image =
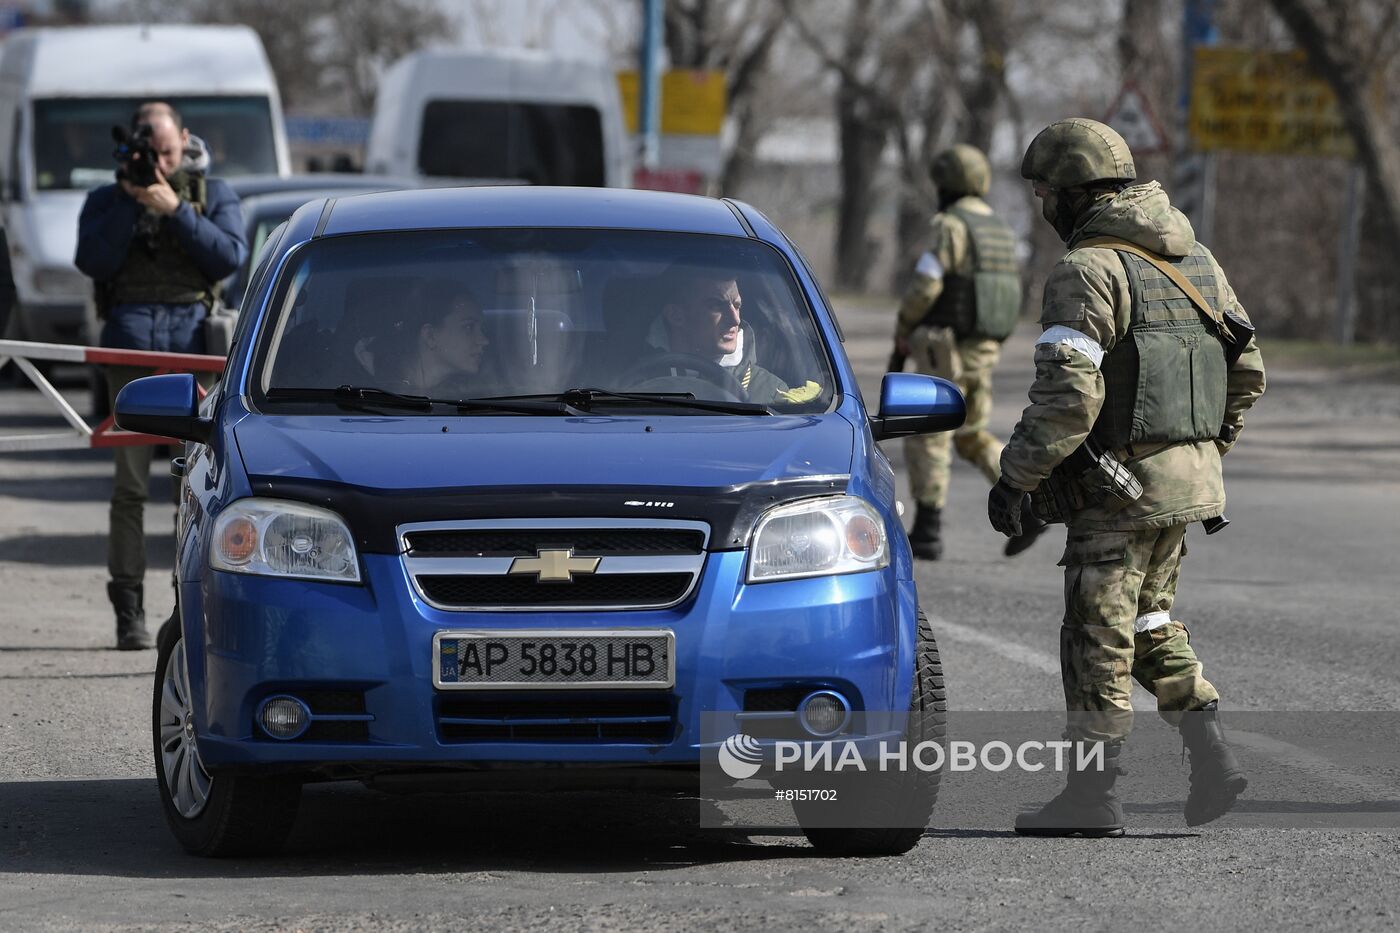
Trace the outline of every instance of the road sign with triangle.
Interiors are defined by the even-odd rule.
[[[1165,131],[1148,104],[1146,96],[1131,82],[1126,82],[1109,110],[1104,121],[1121,134],[1135,156],[1164,152],[1170,147]]]

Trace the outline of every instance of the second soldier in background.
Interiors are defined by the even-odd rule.
[[[959,455],[978,467],[991,485],[999,479],[1002,444],[987,430],[992,404],[992,371],[999,358],[1001,345],[1016,327],[1021,305],[1021,287],[1015,235],[983,198],[990,186],[990,166],[982,151],[961,143],[937,154],[929,169],[938,191],[939,212],[932,220],[926,249],[918,258],[911,282],[901,300],[895,334],[895,358],[912,357],[919,372],[955,381],[967,400],[967,421],[950,438]],[[942,511],[946,503],[951,457],[948,433],[911,437],[905,441],[910,483],[918,507],[909,539],[915,556],[936,561],[943,554]],[[1025,550],[1046,527],[1029,518],[1021,535],[1006,544],[1007,555]]]

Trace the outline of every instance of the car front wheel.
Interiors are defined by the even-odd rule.
[[[158,788],[168,824],[183,847],[192,854],[216,857],[268,854],[280,849],[295,821],[301,788],[299,780],[279,777],[270,778],[230,774],[211,775],[204,767],[197,748],[185,647],[178,624],[162,627],[153,694],[153,739]]]
[[[832,825],[832,814],[824,803],[794,802],[794,811],[810,843],[823,855],[858,856],[901,855],[913,848],[923,835],[938,795],[941,772],[911,768],[905,771],[877,771],[857,775],[840,787],[839,820],[847,825]],[[915,656],[914,687],[905,739],[910,749],[922,742],[943,743],[946,731],[946,694],[938,649],[930,626],[923,612],[919,612]]]

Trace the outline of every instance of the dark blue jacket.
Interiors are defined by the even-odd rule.
[[[238,199],[223,180],[209,178],[206,185],[206,205],[201,215],[186,201],[170,216],[162,219],[203,274],[207,275],[211,284],[221,281],[241,265],[246,255],[244,224]],[[119,304],[109,309],[100,342],[105,347],[180,352],[204,352],[202,321],[208,312],[202,303],[187,304]],[[114,183],[89,192],[80,216],[76,266],[95,281],[108,281],[116,275],[125,260],[143,207]]]

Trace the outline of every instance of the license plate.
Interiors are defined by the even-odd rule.
[[[561,689],[670,688],[674,683],[674,636],[672,632],[637,630],[607,631],[513,630],[505,631],[440,632],[434,638],[434,684],[441,689]]]

